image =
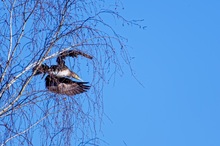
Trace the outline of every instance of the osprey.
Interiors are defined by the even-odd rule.
[[[71,80],[65,77],[71,77],[82,81],[82,79],[74,72],[69,69],[65,64],[65,63],[64,59],[68,56],[72,57],[76,57],[79,55],[81,55],[89,59],[92,59],[92,56],[89,55],[79,51],[73,50],[69,50],[71,51],[65,51],[58,56],[56,61],[57,63],[57,65],[53,65],[49,67],[48,65],[44,64],[40,65],[38,68],[38,70],[37,67],[32,68],[34,72],[37,68],[37,70],[36,73],[33,75],[44,74],[49,74],[45,79],[46,88],[50,91],[58,94],[73,95],[79,94],[87,91],[90,87],[91,86],[85,85],[89,82],[76,82]]]

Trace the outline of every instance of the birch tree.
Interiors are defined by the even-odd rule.
[[[119,22],[119,24],[130,24],[137,25],[135,21],[127,21],[116,11],[122,6],[120,2],[114,2],[113,5],[107,6],[103,0],[66,0],[62,1],[50,0],[2,0],[0,3],[0,47],[0,131],[0,141],[1,145],[93,145],[99,145],[102,141],[96,137],[103,115],[103,87],[115,73],[123,73],[120,62],[121,58],[128,64],[131,62],[126,49],[126,40],[115,31],[113,26],[106,20],[113,20]],[[91,85],[90,91],[73,97],[69,96],[55,94],[47,91],[44,85],[44,76],[34,76],[33,67],[38,66],[44,63],[50,65],[55,64],[56,57],[65,50],[79,50],[92,56],[93,60],[88,60],[82,57],[72,58],[67,58],[66,61],[69,67],[86,79]]]

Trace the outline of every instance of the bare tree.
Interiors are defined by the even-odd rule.
[[[118,57],[122,57],[129,64],[130,59],[126,50],[125,39],[115,32],[113,28],[106,20],[121,20],[121,23],[132,24],[136,25],[136,21],[128,21],[118,14],[117,10],[119,2],[112,7],[106,9],[104,0],[63,0],[65,1],[43,0],[1,0],[0,7],[1,12],[0,17],[0,76],[0,145],[85,145],[89,144],[98,145],[101,141],[96,136],[97,130],[101,127],[96,123],[101,123],[103,114],[103,102],[102,98],[103,86],[116,72],[123,73]],[[90,91],[73,97],[69,96],[53,94],[45,89],[43,76],[33,76],[34,72],[32,70],[34,66],[39,67],[42,63],[55,64],[55,57],[66,50],[79,50],[92,56],[93,60],[89,60],[82,57],[75,59],[71,58],[67,59],[67,64],[83,77],[87,77],[91,85]]]

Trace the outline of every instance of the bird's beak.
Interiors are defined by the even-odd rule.
[[[83,81],[77,74],[73,74],[75,75],[73,77],[78,80]]]
[[[78,77],[77,79],[83,82],[83,80],[82,79]]]

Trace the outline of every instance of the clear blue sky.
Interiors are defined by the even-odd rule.
[[[127,67],[125,69],[128,73],[121,77],[118,76],[115,85],[111,84],[105,87],[104,97],[105,107],[105,113],[110,117],[112,123],[104,117],[104,124],[102,128],[104,134],[103,139],[108,142],[110,146],[214,146],[220,146],[220,0],[215,0],[137,0],[133,1],[123,1],[125,9],[122,13],[126,18],[142,19],[146,20],[142,23],[148,27],[144,31],[135,27],[124,27],[121,34],[129,39],[128,44],[134,48],[130,50],[131,55],[135,57],[132,64],[138,78],[144,84],[145,88],[141,87],[135,79],[131,75]]]

